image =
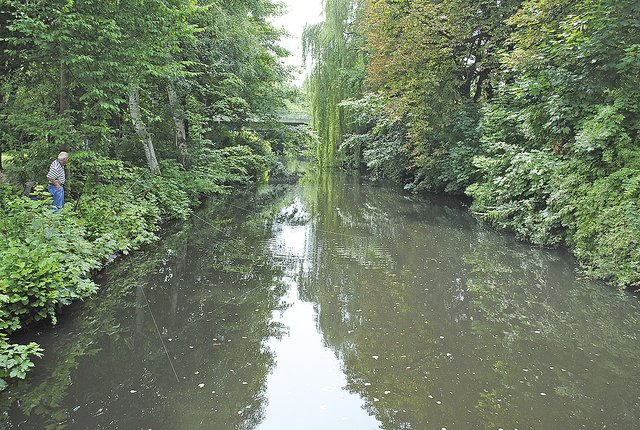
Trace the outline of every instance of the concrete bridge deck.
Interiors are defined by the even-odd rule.
[[[306,113],[302,112],[280,111],[278,114],[278,121],[286,125],[307,125],[311,123],[311,116]]]

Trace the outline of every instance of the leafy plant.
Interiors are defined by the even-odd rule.
[[[9,344],[4,334],[0,334],[0,392],[7,386],[6,378],[15,378],[24,379],[27,373],[34,365],[30,358],[34,356],[41,357],[43,350],[37,344],[32,342],[26,345],[16,344]]]

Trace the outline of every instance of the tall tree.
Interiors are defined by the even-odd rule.
[[[325,0],[324,5],[324,21],[306,28],[303,37],[304,55],[312,60],[312,71],[308,81],[314,124],[320,138],[320,144],[317,155],[320,166],[327,167],[340,165],[344,160],[344,154],[339,154],[339,148],[349,127],[349,122],[346,111],[340,106],[341,102],[351,98],[359,98],[362,93],[362,82],[364,77],[365,57],[362,48],[363,43],[362,32],[360,28],[364,4],[364,0]]]
[[[188,153],[187,148],[187,129],[183,106],[177,93],[175,81],[169,80],[167,87],[167,92],[170,110],[172,115],[175,126],[175,132],[176,148],[178,149],[180,162],[184,168],[187,166]]]
[[[438,190],[446,188],[450,191],[461,193],[473,178],[471,162],[478,149],[479,136],[476,131],[482,105],[492,99],[500,79],[499,54],[507,48],[511,27],[506,21],[519,7],[521,0],[467,2],[460,0],[379,0],[368,3],[366,33],[371,58],[366,77],[373,87],[387,98],[389,106],[396,116],[404,117],[408,127],[408,139],[412,151],[414,186],[418,189]],[[466,170],[465,174],[451,175],[455,170]]]
[[[133,84],[129,94],[129,103],[131,118],[137,134],[141,140],[148,166],[152,173],[158,175],[160,174],[160,167],[158,163],[152,138],[143,120],[140,107],[139,96],[139,89]]]

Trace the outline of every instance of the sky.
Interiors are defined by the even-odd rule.
[[[273,21],[276,26],[285,28],[290,36],[282,41],[281,45],[292,52],[292,56],[286,60],[286,64],[292,65],[300,68],[300,73],[296,76],[295,83],[300,85],[304,78],[305,73],[302,69],[302,49],[301,42],[302,34],[305,24],[313,24],[322,21],[322,0],[281,0],[286,6],[286,12],[283,16],[275,18]]]

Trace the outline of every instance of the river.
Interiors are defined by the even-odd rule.
[[[14,384],[0,396],[1,422],[9,429],[124,429],[361,430],[388,429],[637,429],[640,422],[640,308],[637,297],[583,277],[567,251],[536,248],[476,222],[459,202],[442,198],[409,196],[392,187],[361,183],[357,178],[330,175],[298,185],[270,185],[210,200],[188,221],[172,228],[156,244],[117,261],[100,275],[101,292],[93,300],[67,308],[56,327],[41,326],[23,335],[41,344],[46,352],[26,381]]]

